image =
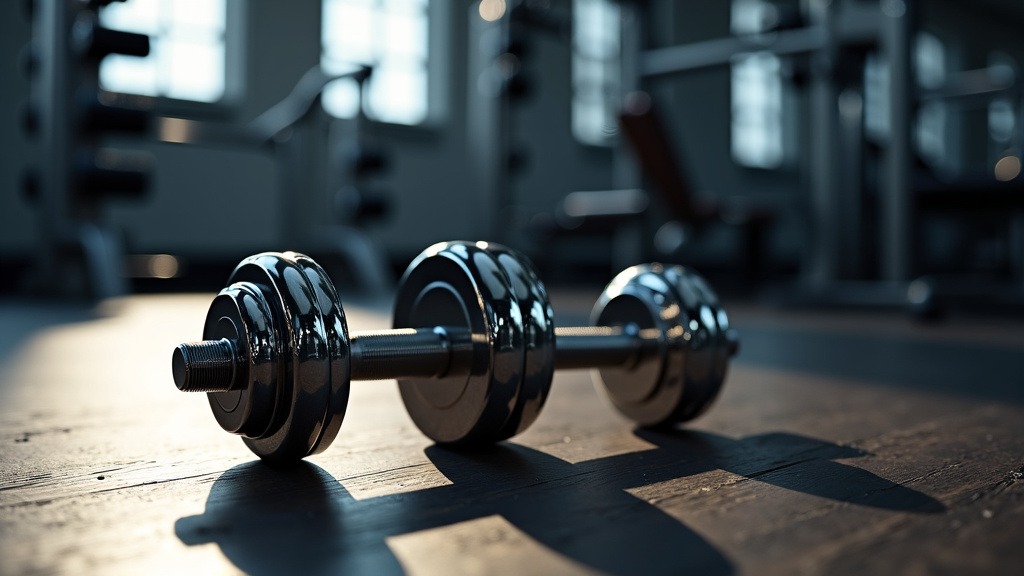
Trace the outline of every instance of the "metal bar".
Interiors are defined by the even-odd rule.
[[[319,66],[314,66],[302,76],[288,96],[265,111],[247,125],[247,129],[265,141],[270,141],[278,134],[299,122],[319,100],[321,94],[330,83],[343,78],[353,78],[360,82],[372,73],[372,68],[364,66],[352,71],[341,74],[331,74],[326,72]]]
[[[472,364],[472,334],[464,328],[439,326],[426,328],[415,328],[352,333],[350,337],[352,360],[352,380],[377,380],[421,378],[437,378],[468,373]],[[657,350],[660,341],[657,331],[641,330],[632,325],[611,327],[559,327],[555,329],[556,342],[555,369],[577,369],[597,367],[632,366],[643,355]]]
[[[882,194],[881,208],[882,258],[882,275],[885,280],[900,281],[908,279],[911,275],[912,227],[910,193],[910,174],[913,150],[912,128],[914,75],[912,56],[915,2],[910,0],[892,3],[890,9],[884,11],[884,43],[885,55],[889,65],[889,89],[890,137],[885,150],[885,173],[881,188]]]
[[[350,78],[363,82],[373,72],[370,67],[364,66],[349,72],[338,74],[328,74],[318,66],[314,66],[303,75],[288,95],[245,126],[236,126],[219,123],[171,117],[156,118],[157,138],[164,142],[196,145],[256,148],[272,142],[275,136],[299,122],[313,108],[322,92],[333,81]]]
[[[641,55],[639,67],[641,77],[655,77],[688,72],[700,69],[728,65],[736,54],[747,52],[767,51],[780,56],[808,53],[821,49],[826,45],[827,31],[823,26],[811,26],[804,28],[787,30],[766,34],[730,37],[662,48],[648,50]]]
[[[157,117],[155,120],[156,138],[163,142],[169,143],[194,145],[212,147],[227,147],[258,148],[266,144],[266,140],[259,134],[247,128],[205,121],[171,117]]]
[[[438,378],[453,374],[469,373],[472,362],[472,334],[464,328],[446,327],[430,327],[426,328],[413,328],[368,332],[356,332],[349,335],[352,358],[351,380],[379,380],[425,378]]]
[[[811,117],[810,132],[810,183],[809,201],[814,224],[811,235],[814,241],[807,243],[803,268],[804,282],[811,289],[820,290],[838,278],[841,265],[841,235],[843,228],[840,224],[843,186],[840,173],[839,146],[838,90],[835,75],[839,50],[834,31],[837,24],[837,7],[835,3],[820,3],[812,15],[815,19],[815,28],[822,31],[822,44],[811,60],[812,75],[809,104]],[[848,223],[848,226],[857,227],[860,223]]]
[[[601,367],[632,366],[643,354],[657,349],[659,342],[658,336],[637,329],[632,325],[611,327],[559,327],[555,329],[556,342],[555,361],[555,369],[580,369]]]
[[[959,72],[954,74],[941,86],[929,89],[918,89],[917,98],[921,100],[951,100],[978,99],[986,103],[991,100],[1000,97],[1012,97],[1020,93],[1022,89],[1015,81],[1012,71],[1003,71],[998,66]]]
[[[38,169],[40,191],[38,201],[40,246],[35,263],[39,271],[37,282],[42,286],[60,283],[62,272],[58,256],[60,244],[67,239],[72,229],[71,217],[73,192],[70,185],[71,178],[69,162],[72,156],[69,127],[73,124],[70,117],[71,105],[69,96],[73,91],[69,85],[68,70],[70,66],[68,40],[70,28],[68,13],[71,9],[68,2],[51,1],[36,4],[37,13],[33,18],[33,37],[41,56],[38,68],[38,77],[33,88],[37,106],[40,140],[40,149],[44,151]]]
[[[374,380],[430,379],[469,374],[473,366],[474,336],[466,327],[436,326],[350,333],[351,381]],[[634,325],[612,327],[575,327],[555,329],[557,343],[555,365],[556,369],[566,369],[617,366],[628,367],[634,365],[643,355],[657,350],[660,341],[657,329],[640,330]],[[176,349],[173,364],[176,386],[183,391],[209,392],[228,391],[239,385],[237,378],[239,361],[236,342],[223,339],[182,344]]]

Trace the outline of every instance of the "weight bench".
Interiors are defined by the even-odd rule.
[[[767,231],[777,218],[773,209],[736,200],[717,200],[697,197],[681,161],[649,96],[642,92],[634,92],[627,97],[618,117],[621,134],[632,150],[651,191],[625,190],[573,192],[562,201],[554,219],[555,224],[563,228],[554,233],[606,232],[642,219],[649,209],[651,196],[659,197],[673,220],[689,227],[698,234],[714,225],[726,224],[740,228],[743,239],[744,252],[742,265],[744,277],[751,281],[762,274]]]

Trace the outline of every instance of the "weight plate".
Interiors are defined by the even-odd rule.
[[[313,260],[305,255],[295,254],[295,262],[303,269],[316,297],[323,318],[327,339],[327,349],[330,366],[330,396],[321,434],[309,454],[321,453],[335,440],[344,418],[350,394],[351,372],[351,352],[346,319],[340,298],[335,287],[324,269]]]
[[[519,304],[521,317],[523,321],[524,359],[520,389],[516,404],[503,428],[499,431],[497,440],[504,440],[522,432],[530,426],[540,413],[549,392],[554,372],[555,344],[553,313],[547,292],[532,263],[522,254],[509,248],[492,243],[488,245],[490,251],[497,259],[509,277],[513,291]]]
[[[704,412],[718,395],[726,376],[733,345],[729,336],[730,327],[728,318],[715,293],[701,276],[689,269],[679,266],[665,268],[664,274],[668,282],[676,288],[688,321],[686,326],[690,335],[687,350],[684,376],[683,395],[677,400],[675,409],[666,422],[679,423],[692,419]]]
[[[240,282],[226,286],[214,300],[208,312],[203,333],[204,340],[217,340],[224,338],[235,341],[236,353],[244,357],[245,362],[236,362],[236,370],[242,370],[244,374],[236,375],[235,381],[245,383],[240,388],[226,392],[209,393],[208,398],[216,420],[226,431],[256,438],[265,433],[271,425],[277,401],[276,385],[278,344],[273,320],[269,305],[258,287],[250,283]]]
[[[683,267],[646,264],[628,269],[615,278],[595,305],[592,317],[596,325],[621,325],[634,321],[641,329],[652,328],[661,332],[662,340],[659,355],[642,361],[637,367],[622,369],[599,369],[598,375],[611,402],[626,416],[645,426],[671,425],[689,420],[701,414],[716,398],[724,381],[733,344],[729,338],[729,322],[714,293],[701,276]]]
[[[282,376],[278,384],[278,400],[273,424],[266,434],[257,438],[243,438],[246,445],[256,454],[268,461],[281,463],[294,462],[310,454],[321,436],[329,404],[331,390],[329,344],[324,320],[313,288],[306,277],[304,269],[295,259],[300,255],[290,253],[263,253],[245,259],[233,272],[229,282],[249,282],[259,287],[270,304],[280,338],[278,355]]]
[[[595,384],[602,384],[606,395],[615,407],[626,416],[644,426],[655,426],[668,422],[684,392],[683,374],[686,358],[687,333],[685,326],[688,320],[684,313],[678,294],[664,274],[664,267],[659,264],[646,264],[632,267],[617,275],[602,293],[592,312],[592,322],[599,326],[621,326],[633,324],[642,331],[648,330],[658,335],[658,352],[642,357],[635,366],[620,368],[603,368],[596,370]]]
[[[523,321],[519,305],[506,272],[486,243],[448,242],[431,245],[409,265],[398,289],[393,320],[395,328],[415,328],[437,326],[465,327],[472,335],[471,341],[454,345],[471,347],[470,367],[459,375],[432,379],[404,380],[399,382],[401,396],[412,419],[422,432],[436,442],[469,445],[491,443],[501,439],[501,434],[516,405],[523,374]]]

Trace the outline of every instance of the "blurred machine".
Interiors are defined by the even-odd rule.
[[[951,102],[1008,96],[1021,103],[1019,84],[998,69],[970,70],[947,76],[942,83],[921,87],[915,68],[915,43],[919,37],[921,3],[914,0],[881,1],[811,2],[797,13],[770,2],[755,3],[763,8],[761,29],[753,34],[676,46],[641,49],[632,55],[636,84],[644,85],[669,76],[730,63],[739,53],[762,52],[797,60],[799,69],[805,70],[809,111],[807,154],[808,174],[806,251],[798,289],[789,293],[799,301],[847,304],[911,304],[918,311],[929,312],[943,283],[928,285],[912,281],[921,271],[920,221],[931,212],[945,210],[959,216],[983,212],[996,221],[1024,208],[1024,182],[1016,173],[1005,179],[993,174],[967,178],[930,171],[920,162],[914,137],[922,102],[940,100]],[[867,76],[880,74],[882,118],[874,120],[885,128],[869,136],[866,129]],[[1007,293],[994,282],[972,283],[970,290],[983,299]],[[1024,303],[1024,262],[1016,262],[1016,286],[1009,286],[1010,298]],[[1010,239],[1012,253],[1024,254],[1024,244]],[[644,35],[644,18],[637,18],[634,34]]]
[[[529,150],[535,134],[524,134],[520,126],[520,113],[539,90],[535,51],[539,35],[567,40],[571,21],[568,13],[553,7],[550,2],[533,2],[522,0],[499,2],[486,0],[470,8],[470,38],[477,41],[481,49],[470,53],[469,71],[478,71],[475,94],[469,101],[469,138],[472,146],[471,155],[476,176],[489,200],[488,226],[492,238],[507,243],[523,224],[516,212],[519,206],[516,189],[529,162]]]
[[[1024,178],[1019,177],[1024,130],[1018,129],[994,174],[959,174],[923,161],[919,149],[923,108],[937,101],[950,108],[985,105],[998,98],[1012,103],[1024,114],[1021,86],[1010,66],[1000,65],[949,73],[925,86],[917,69],[921,36],[921,3],[912,0],[787,3],[755,1],[732,4],[753,24],[749,32],[716,39],[665,46],[653,43],[664,7],[653,3],[622,3],[622,89],[624,95],[618,123],[627,153],[638,163],[641,179],[671,216],[670,226],[681,224],[698,231],[713,223],[741,224],[746,278],[754,278],[766,251],[765,225],[774,219],[771,209],[744,202],[697,196],[685,175],[686,157],[674,150],[671,131],[679,128],[654,115],[658,91],[671,79],[703,70],[728,67],[748,55],[765,54],[784,62],[785,80],[800,92],[806,138],[800,153],[807,193],[793,194],[795,210],[801,215],[804,252],[798,284],[785,288],[783,299],[790,302],[860,305],[911,305],[916,312],[931,314],[938,299],[964,297],[992,302],[1024,303]],[[921,224],[937,213],[968,223],[980,215],[1004,232],[1001,241],[1008,256],[1004,274],[989,277],[946,275],[928,279],[918,277],[928,271]],[[631,187],[620,191],[574,192],[561,202],[560,233],[627,228],[654,206]],[[873,99],[875,118],[867,117],[868,100]],[[637,93],[647,100],[638,106]]]
[[[333,127],[320,104],[323,90],[329,83],[342,78],[353,78],[359,84],[359,94],[373,70],[367,66],[345,74],[328,74],[317,66],[307,71],[289,95],[245,126],[174,118],[159,118],[156,137],[162,141],[198,146],[267,150],[275,160],[280,176],[279,212],[288,244],[304,251],[324,256],[324,261],[345,267],[343,277],[369,292],[390,288],[393,278],[386,260],[366,234],[363,227],[386,216],[390,208],[389,197],[373,182],[390,164],[385,150],[365,141],[362,125],[367,121],[361,107],[355,119]]]
[[[99,88],[99,62],[110,54],[144,57],[150,52],[148,36],[108,29],[99,24],[98,10],[113,0],[31,2],[33,37],[25,60],[32,87],[32,101],[25,114],[25,130],[41,144],[39,157],[24,177],[24,192],[39,214],[39,246],[32,260],[35,266],[30,282],[32,293],[100,299],[124,292],[121,257],[123,249],[119,231],[104,218],[104,206],[113,199],[143,199],[149,179],[151,158],[141,153],[104,148],[104,138],[111,134],[143,134],[148,130],[150,118],[147,99],[105,92]]]
[[[349,122],[335,122],[327,117],[319,103],[325,85],[343,76],[357,80],[360,94],[373,69],[366,67],[341,75],[330,75],[315,66],[300,79],[291,94],[247,125],[158,116],[153,113],[153,98],[108,92],[99,85],[100,62],[110,54],[146,57],[151,45],[147,35],[109,29],[101,24],[100,11],[114,0],[30,2],[33,32],[25,63],[32,85],[31,102],[24,115],[25,131],[38,142],[39,156],[23,178],[26,197],[38,212],[38,248],[31,258],[33,268],[28,287],[33,294],[99,300],[126,292],[126,250],[120,229],[103,210],[112,200],[143,200],[154,170],[154,157],[148,153],[122,149],[137,142],[164,142],[270,152],[279,172],[280,203],[276,211],[286,244],[322,256],[326,263],[338,263],[357,285],[376,291],[392,285],[390,267],[361,227],[387,215],[391,202],[375,182],[390,164],[384,151],[366,141],[362,128],[366,120],[362,113]],[[116,150],[107,146],[112,136],[122,137]]]

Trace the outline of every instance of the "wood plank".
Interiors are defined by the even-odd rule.
[[[664,432],[637,430],[603,401],[584,370],[558,374],[546,410],[528,432],[491,450],[466,454],[431,446],[406,416],[393,383],[357,384],[340,437],[327,452],[292,470],[272,469],[255,461],[238,439],[219,431],[203,401],[174,390],[167,367],[169,352],[179,340],[195,338],[210,296],[128,297],[102,313],[0,304],[0,565],[2,574],[187,572],[551,573],[755,573],[760,574],[947,573],[1019,574],[1024,567],[1024,382],[1014,338],[973,340],[946,325],[949,336],[917,334],[898,318],[877,317],[836,324],[823,317],[793,317],[751,310],[733,315],[748,337],[724,393],[712,410],[686,429]],[[387,326],[387,312],[379,307],[349,306],[350,325],[361,330]],[[583,315],[582,298],[572,298],[570,314]],[[806,359],[804,354],[851,356]]]

